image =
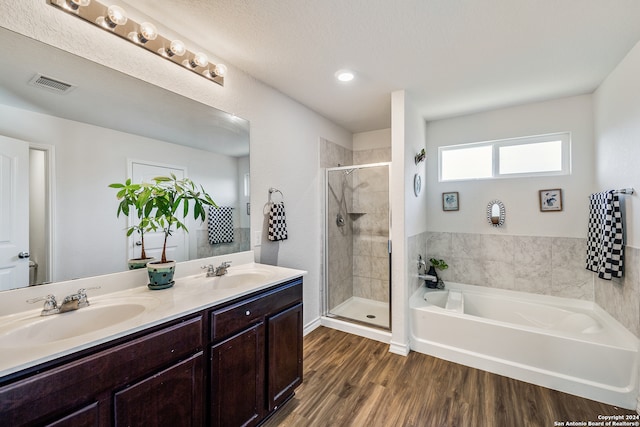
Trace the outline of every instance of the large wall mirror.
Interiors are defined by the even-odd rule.
[[[0,149],[0,174],[8,172],[12,156],[5,153],[11,144],[28,147],[29,187],[20,179],[16,188],[0,188],[0,194],[10,198],[1,202],[0,249],[16,236],[12,221],[30,221],[28,243],[0,253],[0,290],[40,283],[61,281],[122,271],[127,268],[127,260],[136,250],[136,239],[126,237],[127,217],[116,218],[117,200],[109,184],[123,181],[130,177],[144,179],[173,171],[183,174],[204,187],[218,205],[233,207],[234,242],[210,244],[206,224],[189,221],[189,234],[176,237],[176,246],[182,245],[182,255],[175,257],[178,261],[249,250],[249,124],[246,120],[205,105],[5,29],[0,28]],[[38,74],[72,86],[64,91],[33,83]],[[28,194],[29,214],[22,208],[8,208],[12,196]],[[31,263],[29,278],[12,274],[12,265],[24,266]],[[58,85],[45,80],[45,86]]]

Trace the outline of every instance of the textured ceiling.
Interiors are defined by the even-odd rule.
[[[104,0],[106,4],[117,3],[139,15],[146,15],[178,35],[191,46],[199,47],[224,62],[232,64],[353,132],[390,127],[390,92],[404,88],[411,92],[427,120],[457,115],[522,103],[592,92],[640,39],[640,0],[322,0]],[[334,73],[341,68],[349,68],[357,72],[357,80],[348,85],[335,82]]]

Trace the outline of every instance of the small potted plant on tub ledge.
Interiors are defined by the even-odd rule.
[[[194,219],[206,220],[206,206],[217,206],[211,197],[202,186],[198,188],[194,182],[187,178],[177,179],[175,175],[163,176],[154,178],[151,187],[150,201],[155,209],[152,214],[151,223],[159,229],[163,230],[164,238],[161,259],[147,263],[147,267],[150,281],[148,287],[152,290],[170,288],[174,283],[173,277],[175,270],[176,260],[167,260],[166,251],[168,237],[176,230],[182,229],[188,233],[186,225],[180,220],[179,214],[183,221],[188,215],[192,204]]]
[[[443,281],[438,275],[436,270],[444,270],[448,268],[448,264],[442,259],[430,258],[431,265],[429,269],[428,274],[436,277],[438,279],[435,283],[431,282],[427,282],[427,286],[439,289],[444,289],[445,286]],[[428,285],[431,283],[433,283],[433,286]]]

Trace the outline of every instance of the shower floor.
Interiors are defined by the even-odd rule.
[[[389,304],[384,302],[357,297],[352,297],[332,309],[329,314],[356,321],[373,325],[384,328],[389,328]]]

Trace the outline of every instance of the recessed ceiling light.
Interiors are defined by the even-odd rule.
[[[348,70],[338,70],[335,74],[335,76],[339,81],[344,82],[348,82],[353,80],[355,76],[353,72]]]

